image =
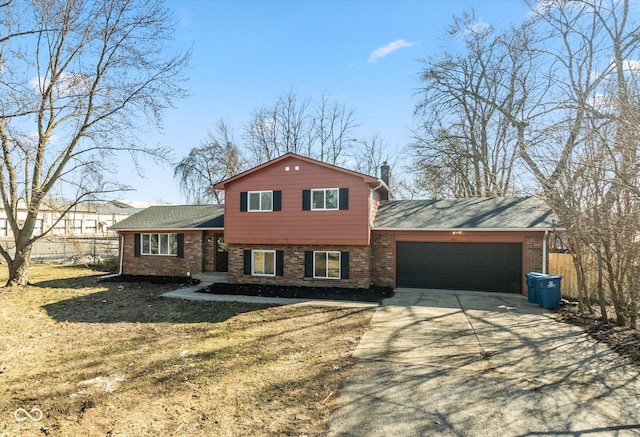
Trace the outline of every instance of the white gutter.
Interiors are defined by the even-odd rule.
[[[543,239],[542,256],[542,274],[546,274],[547,273],[546,269],[547,251],[547,241],[548,231],[545,231],[545,234]]]
[[[158,228],[149,227],[145,228],[134,228],[130,229],[122,228],[115,229],[116,232],[135,232],[137,233],[170,232],[174,233],[179,232],[208,231],[223,231],[225,227],[207,228]]]
[[[393,228],[380,227],[376,228],[373,228],[374,231],[391,231],[396,232],[407,231],[426,232],[424,231],[435,232],[451,232],[455,231],[464,232],[543,232],[541,231],[547,232],[564,228],[430,228],[426,227],[422,228]]]

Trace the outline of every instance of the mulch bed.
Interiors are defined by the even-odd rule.
[[[251,284],[234,284],[216,283],[199,292],[205,293],[235,295],[242,295],[287,298],[316,299],[381,303],[383,299],[392,297],[394,293],[392,288],[388,287],[372,287],[368,289],[358,288],[357,289],[334,287],[314,287],[282,286]]]
[[[609,323],[603,323],[602,318],[594,314],[586,314],[582,315],[578,313],[577,306],[571,303],[566,303],[558,306],[555,311],[557,316],[557,320],[563,322],[579,326],[594,339],[609,346],[613,350],[619,354],[629,359],[635,366],[640,367],[640,330],[628,327],[624,327],[618,326],[615,322],[615,318],[610,315],[609,319]]]

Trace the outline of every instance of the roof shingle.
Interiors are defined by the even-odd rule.
[[[561,226],[557,217],[542,199],[535,197],[496,197],[492,198],[466,198],[447,200],[413,200],[383,201],[380,206],[374,222],[374,229],[394,229],[447,230],[451,229],[506,230],[544,230],[556,228]]]
[[[224,228],[224,205],[166,205],[164,206],[153,206],[133,215],[110,227],[111,230],[175,230]]]

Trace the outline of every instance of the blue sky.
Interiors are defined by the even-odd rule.
[[[479,20],[498,28],[523,19],[527,13],[524,4],[517,0],[440,0],[388,1],[276,0],[271,1],[227,0],[175,0],[167,2],[177,21],[174,45],[176,49],[194,49],[188,73],[189,80],[185,85],[192,95],[165,114],[164,129],[148,142],[172,147],[176,161],[202,142],[221,117],[231,126],[238,141],[253,110],[273,104],[279,95],[291,91],[302,97],[319,98],[323,93],[342,102],[354,112],[359,125],[356,136],[363,139],[377,133],[399,155],[409,141],[413,110],[417,100],[414,93],[419,86],[417,78],[421,65],[419,60],[444,51],[442,33],[452,16],[470,8],[475,8]],[[174,178],[171,159],[164,166],[145,163],[146,175],[142,180],[124,165],[121,172],[124,182],[137,187],[137,191],[123,194],[123,199],[175,203],[184,203]]]

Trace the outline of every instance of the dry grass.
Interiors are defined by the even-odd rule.
[[[339,390],[354,363],[352,352],[370,321],[373,310],[302,307],[274,307],[230,303],[199,303],[160,298],[160,294],[174,286],[142,284],[125,284],[125,290],[118,291],[118,283],[99,283],[95,273],[87,269],[38,265],[31,270],[32,286],[17,288],[0,288],[0,436],[61,435],[115,436],[180,435],[322,435]],[[18,408],[43,410],[43,420],[18,422],[13,414]]]

